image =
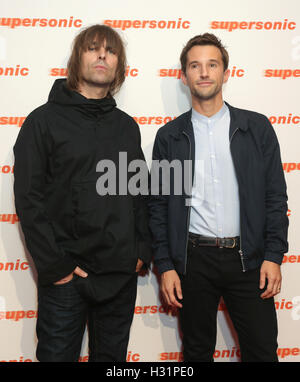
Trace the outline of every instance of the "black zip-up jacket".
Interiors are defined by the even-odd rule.
[[[245,271],[259,267],[264,259],[281,264],[284,253],[288,251],[287,234],[288,225],[286,185],[283,172],[278,141],[273,127],[265,116],[255,112],[235,108],[228,105],[230,112],[230,130],[229,135],[231,152],[239,188],[240,210],[241,247],[240,251],[242,263],[241,269]],[[172,187],[174,183],[174,178],[171,171],[171,189],[170,196],[162,195],[152,195],[149,203],[150,225],[153,236],[154,261],[160,273],[174,269],[181,274],[185,274],[190,209],[189,205],[190,191],[177,195]],[[159,129],[157,133],[153,149],[153,160],[159,161],[166,159],[171,162],[176,159],[182,161],[182,169],[185,160],[192,160],[192,167],[189,171],[194,175],[195,149],[194,136],[190,110]],[[162,190],[162,182],[160,178],[160,187]]]
[[[110,195],[100,196],[96,189],[96,181],[105,173],[96,173],[97,163],[103,159],[110,160],[115,163],[118,176],[119,164],[119,152],[127,152],[127,160],[144,159],[141,147],[139,127],[133,119],[124,112],[118,109],[113,98],[106,98],[98,100],[88,99],[76,92],[68,90],[64,78],[55,81],[49,96],[48,102],[35,110],[26,118],[14,146],[15,162],[14,172],[15,180],[14,186],[16,210],[19,217],[27,246],[36,266],[40,284],[45,285],[59,280],[69,274],[78,266],[94,274],[134,274],[138,257],[148,264],[151,258],[151,241],[148,223],[147,200],[143,196],[119,195]]]

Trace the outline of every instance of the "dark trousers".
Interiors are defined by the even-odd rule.
[[[263,300],[260,296],[264,290],[259,290],[260,269],[250,270],[243,273],[238,249],[232,249],[212,247],[193,247],[189,243],[186,275],[181,277],[183,296],[183,306],[180,310],[180,321],[183,334],[183,355],[185,361],[212,362],[215,349],[217,326],[217,314],[219,302],[222,295],[238,336],[241,354],[241,361],[246,362],[277,362],[277,317],[273,298]]]
[[[37,351],[37,360],[44,362],[77,362],[79,358],[86,324],[88,321],[89,351],[89,362],[126,362],[127,349],[131,324],[133,319],[137,286],[137,275],[136,273],[118,294],[113,298],[101,303],[92,303],[80,294],[76,285],[77,275],[68,283],[61,285],[38,286],[38,308],[37,331],[38,342]]]

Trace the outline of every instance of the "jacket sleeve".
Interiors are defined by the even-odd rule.
[[[69,274],[75,269],[76,265],[72,258],[61,249],[56,241],[52,227],[45,211],[45,193],[48,163],[48,159],[51,154],[50,143],[44,123],[31,113],[27,118],[22,126],[14,147],[15,162],[14,169],[14,190],[16,211],[20,221],[27,247],[34,261],[38,274],[39,282],[43,285],[52,283],[59,280]]]
[[[152,259],[152,249],[151,244],[152,240],[150,231],[149,226],[149,220],[148,207],[149,195],[140,194],[133,197],[134,212],[135,220],[135,229],[137,237],[138,257],[140,259],[144,262],[145,267],[149,267]],[[145,158],[141,146],[141,138],[139,128],[137,124],[136,125],[138,148],[138,158],[136,158],[146,164]],[[149,184],[149,174],[147,169],[147,174],[142,172],[142,173],[146,178],[142,180],[143,184]]]
[[[161,176],[158,179],[154,178],[155,172],[151,170],[151,186],[154,192],[151,193],[149,205],[150,219],[150,228],[152,233],[153,239],[154,262],[160,274],[169,270],[175,269],[174,265],[169,255],[168,230],[168,196],[162,193],[163,186]],[[168,158],[167,152],[167,145],[161,137],[158,131],[154,142],[152,160],[155,161],[160,161]]]
[[[279,144],[274,130],[270,122],[267,119],[266,124],[264,146],[264,157],[266,188],[265,200],[266,210],[265,241],[265,260],[274,262],[280,265],[282,261],[284,253],[288,251],[287,235],[289,222],[287,215],[287,197],[286,186],[281,159]]]

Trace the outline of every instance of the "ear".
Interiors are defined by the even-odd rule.
[[[181,72],[181,80],[183,83],[183,84],[187,86],[187,79],[185,74],[182,70]]]
[[[230,74],[230,70],[228,69],[224,72],[223,83],[223,84],[227,82],[229,78]]]

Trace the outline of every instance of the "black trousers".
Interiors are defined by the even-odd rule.
[[[36,355],[38,360],[42,362],[77,362],[79,358],[86,324],[88,321],[89,351],[89,362],[126,362],[127,349],[131,324],[133,319],[137,287],[137,274],[135,274],[114,297],[99,303],[92,302],[80,293],[80,288],[75,284],[81,282],[76,275],[70,282],[60,285],[38,286],[38,308],[37,331],[38,343]]]
[[[212,247],[193,247],[189,243],[186,275],[181,277],[183,296],[183,306],[180,310],[180,321],[183,334],[183,355],[185,361],[212,362],[215,349],[217,329],[217,314],[219,302],[222,296],[238,336],[241,354],[241,361],[246,362],[277,362],[277,320],[275,306],[273,298],[263,300],[260,296],[264,290],[259,289],[260,269],[251,270],[243,273],[238,249],[232,249]]]

